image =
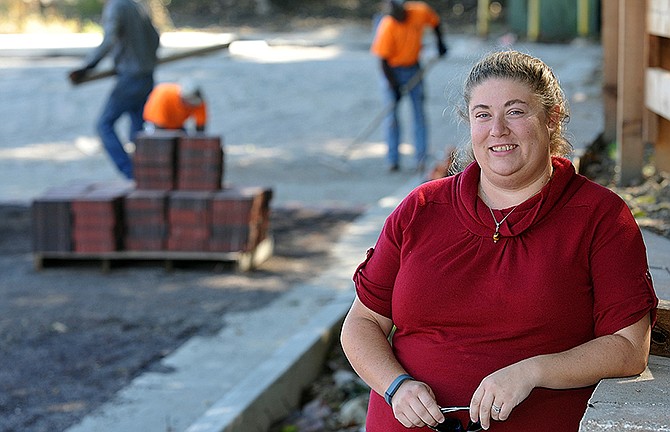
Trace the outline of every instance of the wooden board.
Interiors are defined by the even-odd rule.
[[[103,272],[109,272],[113,261],[162,261],[168,270],[172,268],[172,264],[177,261],[210,262],[234,262],[238,270],[247,272],[253,270],[273,255],[274,243],[272,237],[267,237],[259,243],[257,247],[250,251],[228,252],[191,252],[169,251],[130,251],[126,250],[100,253],[50,252],[40,252],[34,254],[34,261],[35,269],[39,271],[45,267],[45,263],[83,261],[99,261]]]
[[[193,49],[188,51],[174,54],[160,58],[156,61],[159,65],[180,60],[187,58],[209,54],[229,47],[231,42],[224,42],[226,43],[217,44],[200,48]],[[109,70],[95,71],[85,76],[79,84],[93,81],[117,75],[114,69],[107,69]]]
[[[670,37],[670,0],[648,0],[647,19],[647,29],[649,34],[665,37]]]

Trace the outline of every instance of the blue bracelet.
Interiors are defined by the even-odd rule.
[[[396,378],[390,385],[386,391],[384,395],[387,404],[391,405],[391,400],[394,395],[402,383],[407,380],[415,380],[410,375],[406,374],[402,374]]]

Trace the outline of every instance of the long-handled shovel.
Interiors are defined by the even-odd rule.
[[[396,108],[398,101],[394,101],[387,104],[372,120],[344,149],[339,157],[328,157],[321,158],[321,162],[339,171],[349,172],[348,161],[352,151],[369,137],[379,126],[386,116]],[[440,56],[435,56],[428,61],[423,67],[418,70],[414,76],[408,81],[406,85],[401,88],[401,97],[407,94],[419,84],[427,72],[440,60]]]

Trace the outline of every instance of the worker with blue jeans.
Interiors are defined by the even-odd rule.
[[[438,55],[443,56],[448,51],[442,39],[439,15],[423,1],[386,0],[387,14],[379,21],[371,48],[371,52],[380,58],[382,71],[386,81],[385,99],[388,105],[393,107],[385,120],[388,151],[387,157],[390,171],[398,171],[400,158],[399,152],[400,136],[400,125],[398,117],[398,103],[407,89],[412,103],[413,111],[416,171],[424,171],[426,159],[428,149],[426,123],[424,111],[424,86],[420,79],[413,88],[407,88],[412,78],[420,74],[419,56],[421,51],[424,27],[428,27],[434,30],[437,40]]]
[[[106,55],[111,54],[114,60],[114,67],[117,77],[115,85],[107,100],[97,123],[97,131],[106,150],[120,172],[128,179],[133,179],[132,161],[115,131],[115,123],[124,114],[128,114],[130,121],[129,140],[133,141],[139,131],[143,130],[143,113],[144,105],[154,86],[153,73],[157,63],[157,51],[159,43],[159,35],[152,23],[148,9],[140,0],[105,0],[102,16],[104,35],[103,41],[87,58],[83,67],[68,74],[73,84],[79,84],[85,80],[86,76]]]
[[[115,123],[124,113],[128,114],[130,121],[129,140],[133,143],[138,132],[142,130],[144,125],[143,114],[144,105],[154,85],[153,74],[127,76],[119,75],[116,84],[105,105],[97,123],[97,131],[108,154],[119,170],[126,178],[133,179],[133,167],[131,158],[126,151],[115,130]]]
[[[423,171],[427,152],[427,132],[424,108],[424,88],[423,81],[419,80],[408,92],[411,101],[413,117],[415,158],[417,170]],[[394,108],[389,112],[384,121],[386,140],[388,147],[388,152],[387,156],[389,167],[392,171],[399,169],[400,156],[399,151],[401,131],[398,115],[398,103],[401,97],[398,91],[390,86],[386,85],[385,94],[385,104],[394,104]],[[400,89],[405,88],[410,80],[421,71],[418,63],[412,66],[392,68],[392,72]]]

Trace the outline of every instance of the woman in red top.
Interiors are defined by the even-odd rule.
[[[357,296],[345,321],[340,341],[354,369],[372,387],[366,432],[404,431],[409,427],[437,427],[447,432],[471,422],[467,430],[576,432],[595,384],[602,378],[634,375],[643,371],[648,359],[650,332],[657,302],[650,277],[642,235],[626,204],[617,195],[577,174],[566,156],[572,148],[561,132],[568,117],[567,103],[552,70],[540,60],[512,50],[486,56],[471,70],[464,89],[474,160],[458,175],[426,183],[412,191],[387,219],[378,241],[354,274]]]

